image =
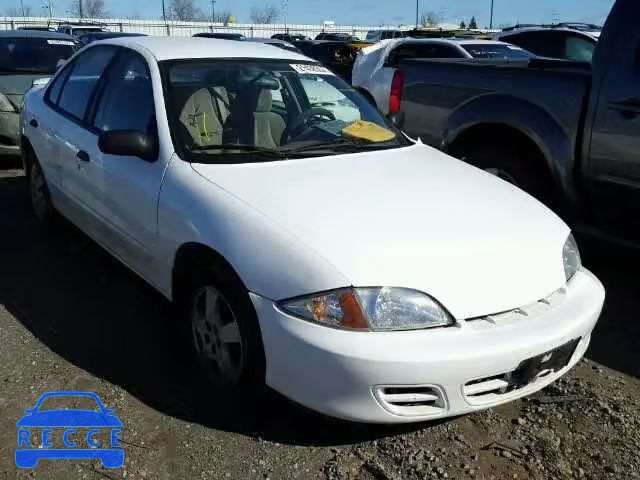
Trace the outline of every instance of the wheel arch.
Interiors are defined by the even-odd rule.
[[[442,148],[453,155],[471,147],[476,142],[491,142],[496,145],[518,142],[525,148],[535,148],[535,152],[551,174],[563,201],[570,209],[576,209],[578,204],[577,193],[574,176],[575,160],[575,147],[574,142],[552,115],[540,107],[531,103],[514,97],[503,95],[486,95],[465,103],[449,117],[443,133]]]
[[[198,242],[188,242],[181,245],[177,250],[174,256],[172,269],[171,288],[171,296],[174,300],[180,291],[179,284],[185,275],[202,265],[203,261],[215,262],[225,267],[229,274],[233,275],[237,281],[246,288],[244,283],[234,267],[225,257],[212,247]]]

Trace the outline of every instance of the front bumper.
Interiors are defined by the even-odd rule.
[[[506,317],[487,320],[461,321],[454,327],[402,332],[351,332],[329,328],[298,319],[281,312],[271,300],[251,294],[260,322],[267,364],[266,381],[269,386],[298,403],[330,416],[356,421],[375,423],[408,423],[463,414],[505,403],[537,391],[561,376],[580,360],[588,346],[590,335],[600,314],[604,300],[604,288],[594,275],[584,269],[579,271],[562,292],[562,301],[539,313],[515,319]],[[547,372],[518,387],[505,387],[523,362],[558,348],[576,339],[580,339],[567,364],[556,371]]]
[[[20,155],[19,136],[19,114],[14,112],[0,112],[0,156],[16,156]]]

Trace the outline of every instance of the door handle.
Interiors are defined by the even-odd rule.
[[[78,150],[77,157],[78,159],[84,162],[89,162],[90,160],[89,154],[85,151],[84,150],[80,150],[79,152]]]
[[[611,101],[609,107],[619,112],[620,115],[625,119],[633,119],[640,115],[640,99],[634,97],[618,101]]]
[[[32,118],[29,123],[32,127],[37,128],[39,124],[35,118]]]

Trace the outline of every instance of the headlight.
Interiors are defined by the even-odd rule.
[[[572,234],[570,234],[565,242],[563,250],[563,262],[566,280],[569,281],[581,267],[581,258],[577,244]]]
[[[0,112],[16,112],[16,109],[13,104],[9,101],[7,97],[1,93],[0,94]]]
[[[300,318],[327,326],[344,329],[384,331],[425,329],[452,325],[454,321],[450,314],[436,301],[424,293],[415,290],[400,288],[383,287],[381,288],[348,288],[282,301],[278,306],[284,311]]]

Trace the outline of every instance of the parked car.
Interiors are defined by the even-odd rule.
[[[270,38],[275,39],[282,40],[288,42],[311,40],[310,37],[306,36],[302,34],[275,34]]]
[[[279,48],[297,53],[301,53],[299,49],[287,41],[276,39],[270,38],[266,38],[255,37],[251,38],[247,38],[246,41],[266,44],[267,45],[271,45]]]
[[[338,41],[344,41],[342,42],[351,41],[359,41],[359,39],[351,34],[334,32],[330,33],[322,32],[315,37],[315,40]]]
[[[349,83],[351,83],[352,72],[359,50],[372,44],[365,42],[339,41],[319,41],[309,46],[306,50],[302,50],[306,55],[319,61],[332,71],[340,76]]]
[[[74,38],[67,35],[44,31],[22,30],[0,31],[0,155],[20,156],[19,139],[19,114],[24,93],[31,87],[34,81],[53,74],[59,66],[74,53],[77,48],[77,42]]]
[[[384,41],[369,47],[362,49],[355,62],[352,75],[352,84],[368,98],[384,113],[394,112],[399,108],[396,101],[401,72],[397,69],[400,62],[405,59],[463,59],[467,58],[502,59],[530,59],[534,55],[518,47],[501,42],[476,40],[440,39],[407,39]]]
[[[372,30],[367,32],[366,37],[366,41],[377,42],[381,40],[385,40],[397,38],[402,38],[406,37],[407,33],[406,31],[396,30]]]
[[[508,183],[407,138],[345,82],[318,63],[294,52],[242,42],[224,42],[212,49],[212,41],[192,38],[137,37],[112,39],[86,46],[47,85],[28,92],[21,118],[24,160],[35,217],[44,223],[52,221],[57,210],[175,303],[206,377],[221,390],[237,388],[246,399],[252,387],[265,383],[296,402],[332,416],[359,421],[385,423],[413,422],[462,414],[504,403],[539,390],[567,372],[584,354],[604,300],[603,286],[580,263],[577,246],[565,224],[540,203]],[[343,102],[357,106],[361,120],[354,122],[310,102],[303,80],[324,82]]]
[[[244,40],[246,39],[245,35],[239,33],[221,32],[200,32],[202,33],[197,33],[192,36],[197,37],[217,39],[236,40]]]
[[[65,34],[76,37],[79,37],[88,33],[97,32],[108,32],[109,30],[105,27],[101,25],[97,24],[64,24],[59,26],[57,32]]]
[[[596,31],[570,27],[577,24],[560,24],[552,26],[537,26],[515,27],[509,28],[494,35],[494,39],[517,45],[539,56],[587,62],[591,61],[600,33]]]
[[[141,33],[119,32],[92,32],[84,34],[78,37],[79,42],[83,44],[83,45],[87,45],[92,42],[112,38],[124,37],[137,36],[144,36],[146,35]]]
[[[535,60],[502,65],[498,61],[486,66],[481,62],[441,63],[422,60],[404,60],[399,64],[405,87],[397,86],[400,98],[395,99],[405,117],[405,130],[411,136],[440,147],[472,164],[508,179],[551,206],[572,223],[613,239],[640,243],[640,161],[636,152],[640,150],[640,86],[633,64],[636,58],[636,49],[623,48],[631,42],[640,41],[640,35],[630,24],[639,7],[635,0],[617,0],[602,33],[591,64],[556,60]]]

